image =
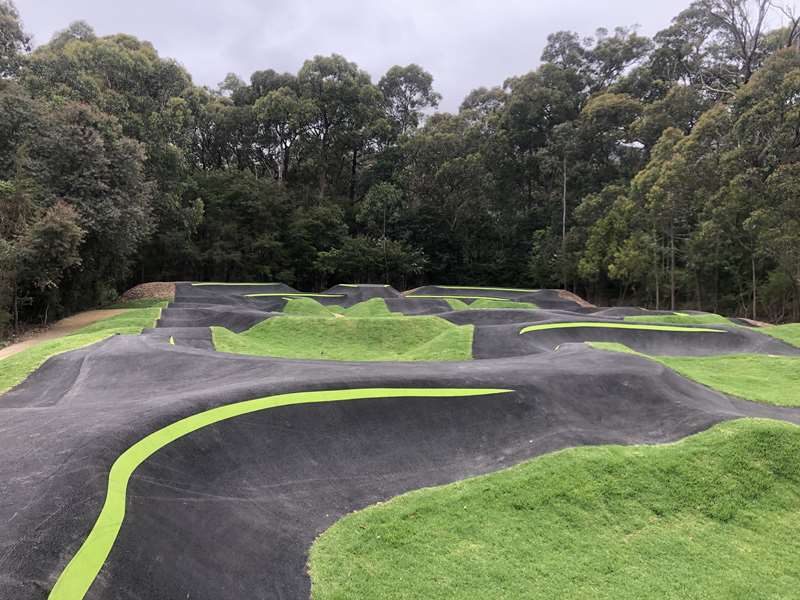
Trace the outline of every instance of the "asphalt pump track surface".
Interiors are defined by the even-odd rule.
[[[495,471],[546,452],[577,445],[671,442],[731,418],[764,417],[800,423],[800,410],[739,401],[689,381],[657,363],[638,356],[596,350],[580,342],[592,336],[670,353],[693,348],[698,355],[742,351],[796,354],[798,350],[752,331],[716,326],[693,332],[603,327],[622,323],[620,316],[590,313],[585,306],[557,305],[558,294],[548,290],[551,307],[535,311],[443,311],[442,317],[476,324],[474,354],[496,356],[467,362],[373,363],[289,360],[217,353],[212,349],[207,326],[182,313],[183,327],[165,313],[158,327],[140,336],[116,336],[86,348],[55,356],[0,401],[0,599],[178,599],[307,598],[311,587],[306,571],[307,552],[316,536],[343,515],[410,490]],[[241,325],[237,311],[257,311],[264,320],[278,313],[285,296],[257,296],[268,286],[182,286],[171,309],[189,311],[215,306],[214,325],[228,319]],[[345,305],[376,296],[402,302],[410,299],[391,289],[340,288],[336,304]],[[527,326],[572,324],[520,333]],[[283,286],[277,294],[299,293]]]

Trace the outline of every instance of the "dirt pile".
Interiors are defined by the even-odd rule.
[[[137,285],[123,293],[121,297],[121,301],[127,301],[143,299],[160,299],[173,300],[175,295],[175,282],[150,282]]]

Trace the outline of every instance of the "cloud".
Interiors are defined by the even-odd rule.
[[[34,34],[36,43],[46,42],[54,32],[79,19],[88,21],[100,35],[123,32],[151,41],[162,56],[172,57],[184,65],[197,83],[214,86],[232,71],[247,79],[254,70],[268,69],[296,72],[305,60],[317,54],[339,53],[357,63],[377,80],[391,65],[417,62],[434,75],[436,89],[445,96],[441,108],[455,111],[465,95],[475,87],[499,85],[508,77],[535,69],[548,34],[565,28],[588,36],[597,28],[639,24],[641,33],[652,34],[668,25],[671,18],[688,5],[688,0],[663,0],[657,3],[634,0],[561,0],[557,2],[538,0],[319,0],[294,0],[290,2],[255,0],[225,0],[109,2],[105,0],[16,0],[27,29]]]

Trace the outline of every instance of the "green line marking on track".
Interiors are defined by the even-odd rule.
[[[505,298],[482,296],[449,295],[434,295],[415,294],[404,296],[407,298],[421,298],[444,299],[482,299],[502,301],[507,301],[510,299]]]
[[[316,402],[329,402],[373,398],[412,397],[461,397],[500,394],[513,391],[506,389],[427,388],[373,388],[290,393],[272,396],[220,406],[182,419],[152,433],[133,445],[119,456],[110,469],[106,498],[99,516],[87,538],[61,574],[49,595],[48,600],[79,600],[83,599],[109,555],[125,517],[127,485],[137,467],[159,450],[172,442],[193,432],[213,424],[242,415],[276,407]]]
[[[362,284],[348,284],[344,283],[346,284],[337,284],[341,287],[346,287],[357,288],[362,287]],[[391,287],[389,286],[391,285],[385,284],[381,287]],[[371,286],[369,287],[373,287],[375,286]]]
[[[173,336],[170,336],[169,339],[169,344],[171,345],[175,345],[175,341]]]
[[[245,297],[286,297],[284,298],[293,297],[316,297],[335,298],[344,297],[344,294],[303,293],[255,293],[253,294],[246,294]]]
[[[279,283],[243,283],[239,282],[235,283],[217,282],[192,282],[192,287],[205,286],[269,286],[282,285]]]
[[[538,289],[530,289],[508,288],[485,287],[475,286],[474,287],[468,286],[447,286],[439,285],[434,287],[438,287],[442,289],[453,289],[476,290],[496,291],[515,292],[531,293],[539,291]]]
[[[621,329],[674,332],[691,333],[727,333],[727,331],[721,329],[717,329],[694,327],[687,327],[663,325],[655,325],[624,323],[575,322],[568,323],[551,323],[527,326],[520,330],[519,334],[545,330],[572,328],[588,328]]]

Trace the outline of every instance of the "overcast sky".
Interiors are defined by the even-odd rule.
[[[568,29],[589,36],[598,26],[639,25],[639,31],[649,36],[668,25],[671,19],[689,4],[690,0],[407,0],[117,0],[15,0],[27,30],[34,35],[35,43],[46,43],[54,33],[76,20],[87,20],[100,35],[124,32],[152,42],[161,56],[175,58],[187,68],[196,83],[214,87],[231,71],[248,80],[252,71],[269,68],[296,73],[304,60],[318,54],[340,53],[372,74],[374,82],[393,64],[418,63],[434,75],[434,87],[444,96],[441,109],[456,110],[464,96],[475,87],[498,85],[509,76],[524,73],[536,67],[548,33]]]

